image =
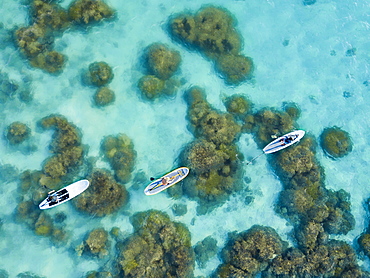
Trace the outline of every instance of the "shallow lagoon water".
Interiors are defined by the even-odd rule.
[[[106,261],[77,255],[74,249],[84,238],[87,232],[96,227],[103,227],[109,230],[117,225],[127,237],[133,232],[128,217],[137,212],[154,208],[168,213],[172,220],[184,223],[190,231],[193,245],[209,235],[217,239],[219,249],[223,248],[228,232],[245,230],[256,224],[273,227],[283,239],[290,241],[289,236],[292,227],[272,209],[282,185],[269,166],[264,156],[244,169],[245,176],[250,178],[249,191],[255,200],[248,205],[244,204],[245,196],[240,193],[234,194],[224,205],[203,216],[196,216],[196,203],[185,198],[174,200],[164,194],[148,197],[140,190],[132,189],[132,180],[126,186],[130,194],[129,205],[115,214],[101,218],[91,217],[77,213],[72,204],[66,204],[49,211],[51,215],[61,211],[67,215],[66,227],[71,239],[63,246],[54,245],[50,240],[36,235],[24,224],[15,221],[15,211],[19,198],[17,174],[27,169],[40,170],[43,162],[50,154],[48,148],[53,132],[38,130],[37,121],[52,113],[62,114],[82,131],[82,143],[89,146],[87,155],[96,159],[99,167],[110,168],[101,158],[100,143],[104,136],[125,133],[133,140],[137,156],[134,174],[144,172],[147,177],[160,175],[172,169],[184,145],[193,139],[186,118],[187,106],[182,96],[184,91],[192,86],[204,88],[209,102],[216,108],[224,111],[223,98],[236,93],[248,95],[257,110],[266,106],[280,109],[283,102],[294,101],[303,110],[298,122],[300,127],[318,138],[325,127],[338,125],[351,134],[354,145],[353,151],[348,156],[334,161],[329,158],[318,148],[317,158],[325,170],[327,188],[336,190],[343,189],[351,194],[352,212],[356,220],[356,227],[345,236],[330,236],[345,241],[357,248],[355,240],[369,224],[364,206],[365,200],[370,196],[367,175],[370,160],[369,147],[369,88],[366,81],[370,80],[368,55],[370,26],[368,21],[369,5],[365,0],[349,3],[345,1],[318,1],[312,5],[304,5],[302,1],[197,1],[156,2],[152,1],[127,1],[110,0],[106,2],[117,11],[117,19],[91,27],[87,30],[68,30],[55,39],[55,49],[65,54],[68,60],[62,74],[54,75],[32,68],[11,42],[4,40],[6,32],[1,31],[0,71],[8,74],[10,79],[31,88],[35,98],[27,105],[15,98],[0,105],[0,130],[4,131],[9,124],[15,121],[26,123],[32,129],[32,136],[28,143],[36,150],[12,147],[2,137],[0,149],[0,166],[11,165],[14,171],[1,177],[0,217],[3,222],[0,231],[0,268],[6,270],[12,278],[25,270],[46,277],[82,277],[87,271],[98,270]],[[201,55],[171,40],[165,27],[169,17],[187,10],[195,13],[203,4],[212,4],[227,8],[237,19],[237,28],[244,40],[242,53],[252,58],[256,67],[253,80],[235,87],[225,85],[211,63]],[[177,75],[183,82],[175,97],[150,101],[143,100],[135,85],[144,72],[139,62],[143,49],[154,42],[161,42],[180,52],[182,59],[181,69]],[[115,77],[109,86],[116,94],[115,104],[99,109],[93,106],[92,97],[96,90],[81,83],[81,73],[94,61],[104,61],[113,67]],[[5,31],[28,25],[28,10],[22,1],[2,0],[0,4],[1,22]],[[242,135],[238,143],[247,160],[261,153],[251,135]],[[220,263],[219,257],[213,257],[203,270],[196,266],[195,275],[209,276]],[[175,217],[170,207],[176,203],[186,204],[189,211],[183,216]],[[359,264],[369,271],[369,260],[358,251]],[[66,8],[70,1],[61,1],[61,5]],[[356,49],[354,55],[348,55],[350,49]]]

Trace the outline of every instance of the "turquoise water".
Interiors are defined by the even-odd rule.
[[[85,239],[86,233],[97,227],[102,227],[109,231],[113,227],[119,227],[125,237],[131,235],[133,230],[128,218],[135,213],[153,208],[168,213],[172,220],[184,223],[191,233],[193,245],[210,235],[216,239],[219,250],[224,246],[229,232],[246,230],[255,224],[270,226],[285,240],[290,241],[291,225],[274,212],[274,205],[282,186],[263,156],[253,164],[244,167],[244,176],[250,178],[249,191],[255,200],[246,206],[244,193],[233,194],[222,206],[205,215],[197,216],[195,202],[183,197],[177,201],[164,194],[148,197],[141,190],[135,190],[133,179],[125,185],[130,195],[129,204],[116,214],[100,218],[78,214],[72,204],[66,204],[47,212],[52,216],[59,212],[66,213],[65,227],[69,234],[69,240],[62,245],[54,244],[47,238],[38,236],[24,224],[15,220],[15,212],[19,200],[19,174],[26,170],[41,170],[43,161],[51,155],[48,149],[53,132],[40,130],[36,123],[42,118],[53,113],[61,114],[81,130],[83,144],[89,147],[87,156],[96,160],[96,166],[109,169],[100,152],[100,144],[104,136],[124,133],[133,141],[137,155],[133,176],[143,171],[147,177],[159,176],[173,168],[184,145],[193,140],[186,117],[187,106],[183,98],[183,92],[192,86],[199,86],[205,90],[208,102],[216,108],[225,111],[222,99],[235,93],[248,95],[256,111],[266,106],[280,109],[283,102],[294,101],[303,110],[297,124],[318,139],[324,127],[338,125],[351,135],[354,147],[349,155],[335,161],[327,157],[319,147],[316,157],[325,170],[327,188],[336,190],[343,189],[351,194],[352,213],[356,221],[355,227],[346,235],[330,237],[343,240],[356,247],[355,239],[367,228],[368,222],[364,204],[370,193],[367,176],[370,159],[369,151],[369,88],[366,84],[369,79],[369,3],[364,0],[355,2],[319,0],[314,5],[304,5],[302,1],[185,1],[167,2],[110,0],[105,2],[116,10],[116,18],[85,30],[67,30],[55,38],[55,49],[69,57],[61,74],[55,75],[31,67],[10,39],[7,32],[29,24],[29,15],[25,1],[1,0],[0,5],[0,68],[11,80],[31,90],[34,99],[27,104],[14,97],[0,104],[0,129],[2,133],[14,120],[28,124],[32,132],[31,138],[22,146],[12,146],[2,137],[0,146],[1,186],[0,217],[2,221],[0,232],[0,269],[6,270],[10,277],[28,271],[44,277],[82,277],[86,272],[102,268],[108,260],[77,255],[75,248]],[[242,53],[252,58],[255,66],[253,81],[229,87],[214,69],[212,63],[199,54],[172,40],[167,31],[166,24],[172,15],[186,11],[195,12],[204,4],[213,4],[228,9],[237,21],[237,28],[244,41]],[[182,84],[175,96],[148,101],[141,97],[136,85],[143,72],[139,62],[143,49],[154,42],[162,42],[181,53],[182,62],[178,76]],[[102,108],[95,108],[92,99],[95,89],[83,84],[81,74],[94,61],[105,61],[113,68],[114,77],[109,86],[116,94],[115,104]],[[238,141],[241,152],[248,158],[258,155],[260,151],[250,134],[243,134]],[[220,256],[213,256],[202,270],[196,264],[194,275],[209,276],[221,262]],[[187,214],[176,217],[171,210],[172,204],[187,204]],[[366,270],[370,271],[369,260],[359,252],[358,263]],[[70,1],[60,1],[61,7],[68,7]],[[110,250],[113,257],[114,249],[113,243]],[[140,186],[145,189],[146,182]]]

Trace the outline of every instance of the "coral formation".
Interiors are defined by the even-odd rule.
[[[51,45],[47,44],[48,38],[46,34],[46,30],[36,24],[26,27],[22,27],[15,32],[15,38],[16,42],[22,53],[26,55],[26,57],[31,58],[35,57],[40,54],[49,49]]]
[[[174,204],[171,208],[173,212],[174,215],[177,216],[182,216],[186,214],[187,212],[187,206],[184,204]]]
[[[99,22],[104,19],[112,18],[114,14],[114,10],[111,8],[104,2],[100,0],[75,0],[70,4],[68,11],[69,18],[73,21],[79,24],[84,25],[90,24],[92,23]]]
[[[300,142],[289,147],[268,157],[271,166],[283,184],[283,190],[280,194],[276,206],[276,210],[278,214],[288,219],[294,227],[292,235],[296,243],[296,247],[288,249],[275,257],[263,271],[256,262],[249,266],[249,270],[262,271],[262,277],[353,277],[366,277],[367,273],[361,270],[357,264],[354,254],[354,250],[346,243],[329,239],[329,234],[347,234],[355,226],[354,218],[350,211],[351,207],[348,194],[343,190],[333,191],[325,188],[324,179],[324,171],[315,157],[317,144],[314,138],[308,134]],[[284,112],[273,109],[262,109],[256,113],[247,115],[243,119],[245,127],[244,131],[253,133],[256,142],[262,148],[275,138],[297,128],[295,121],[300,115],[299,107],[294,104],[290,103],[284,105]],[[236,276],[240,275],[240,267],[237,269],[225,266],[219,268],[219,277],[229,277],[230,273]],[[246,262],[252,263],[251,259]]]
[[[131,177],[132,172],[135,164],[136,156],[136,152],[132,141],[127,135],[123,134],[119,134],[116,136],[108,136],[104,138],[101,145],[101,149],[105,157],[108,161],[115,173],[115,176],[118,181],[124,183],[128,182]]]
[[[28,139],[31,133],[31,131],[29,127],[25,124],[20,122],[13,122],[6,128],[6,132],[5,135],[10,144],[15,145],[19,144],[23,142],[27,139]]]
[[[304,6],[308,5],[312,5],[316,3],[316,0],[303,0],[303,5],[306,5]]]
[[[169,219],[168,215],[162,212],[154,210],[139,212],[131,217],[131,222],[134,227],[135,233],[123,243],[120,252],[119,264],[124,277],[133,277],[137,278],[152,277],[193,277],[194,261],[194,253],[191,247],[191,241],[190,234],[186,227],[180,223],[173,222]]]
[[[50,73],[59,73],[63,69],[66,59],[64,55],[53,50],[53,41],[55,36],[58,32],[66,30],[71,25],[66,11],[57,4],[56,3],[42,0],[32,0],[30,7],[32,22],[31,26],[18,28],[15,33],[15,40],[22,53],[29,59],[31,66],[42,69]]]
[[[74,204],[78,209],[87,213],[95,215],[101,217],[112,213],[116,211],[126,204],[128,200],[128,193],[123,185],[117,183],[111,175],[106,171],[99,169],[94,171],[87,179],[91,182],[89,188],[78,197],[73,200]]]
[[[318,244],[312,249],[303,252],[296,248],[290,248],[282,254],[274,258],[268,269],[264,272],[262,276],[267,278],[278,277],[368,277],[369,273],[361,270],[357,264],[354,250],[346,243],[342,241],[331,240],[325,244]]]
[[[170,50],[166,45],[159,43],[154,43],[148,47],[145,54],[146,58],[146,63],[149,74],[153,75],[160,79],[165,80],[169,79],[178,69],[180,65],[181,61],[181,57],[178,51]]]
[[[86,274],[85,278],[112,278],[114,277],[111,272],[106,271],[96,272],[98,271],[91,271]]]
[[[286,112],[278,111],[274,109],[262,109],[254,114],[252,119],[248,117],[245,120],[246,129],[255,134],[255,140],[259,147],[263,147],[272,141],[272,139],[287,133],[296,128],[293,118]]]
[[[115,95],[113,91],[106,87],[100,87],[94,95],[94,101],[95,105],[99,107],[103,107],[112,104],[115,100]]]
[[[350,194],[342,189],[337,191],[327,190],[326,194],[327,201],[326,199],[325,205],[328,211],[328,216],[323,222],[323,226],[326,232],[330,234],[346,234],[353,229],[355,225],[355,221],[354,217],[351,212]]]
[[[201,269],[205,267],[208,260],[217,254],[217,249],[218,251],[217,244],[217,240],[216,240],[210,236],[207,237],[201,241],[200,241],[194,246],[194,250],[197,263]]]
[[[361,248],[365,254],[366,256],[370,257],[370,234],[368,233],[364,233],[358,238],[358,242]]]
[[[226,83],[231,85],[238,84],[244,81],[250,77],[252,71],[253,73],[253,63],[251,58],[240,55],[236,55],[228,54],[226,55],[221,55],[216,61],[216,68],[220,74],[224,77]]]
[[[15,277],[18,278],[45,278],[45,276],[40,276],[28,271],[20,273]]]
[[[41,171],[33,171],[27,170],[22,173],[20,177],[21,201],[18,205],[17,210],[17,219],[25,223],[39,235],[49,237],[56,242],[61,242],[65,241],[67,236],[62,223],[52,219],[49,215],[39,209],[38,205],[46,196],[48,189],[40,185],[40,180],[43,175]]]
[[[255,225],[248,230],[235,235],[231,236],[227,245],[223,250],[223,264],[220,265],[216,272],[216,277],[222,278],[231,277],[255,277],[256,274],[264,270],[271,261],[273,259],[285,250],[287,243],[282,240],[273,228]]]
[[[9,276],[9,274],[7,273],[8,272],[3,269],[0,269],[0,278],[8,278]]]
[[[296,103],[292,102],[287,102],[283,104],[283,108],[286,113],[293,119],[296,120],[300,117],[301,113],[301,111],[299,107]]]
[[[9,79],[9,77],[7,73],[4,73],[0,71],[0,105],[1,103],[5,103],[9,100],[12,99],[16,95],[19,88],[19,85],[15,82]]]
[[[240,133],[241,128],[235,121],[231,115],[227,113],[221,113],[211,108],[205,97],[204,93],[201,89],[194,87],[187,92],[185,96],[188,106],[188,114],[187,116],[191,123],[194,135],[199,138],[204,138],[218,146],[225,144],[230,144],[236,141]]]
[[[325,128],[320,137],[320,142],[321,146],[327,155],[332,158],[340,158],[346,155],[352,151],[353,145],[352,141],[349,134],[341,128],[334,126],[335,127]]]
[[[170,31],[176,38],[192,46],[197,47],[204,51],[208,57],[213,57],[219,54],[238,54],[241,47],[241,40],[235,29],[235,23],[230,13],[225,9],[212,6],[206,6],[199,10],[195,15],[187,14],[183,14],[171,19],[170,24],[169,22]]]
[[[185,193],[189,197],[198,201],[199,205],[197,209],[197,214],[204,214],[225,202],[231,193],[241,189],[239,181],[240,168],[239,159],[243,157],[235,143],[240,134],[241,127],[235,121],[231,115],[227,113],[222,113],[212,108],[206,100],[204,93],[201,89],[194,87],[189,90],[185,95],[188,106],[188,118],[190,122],[192,131],[196,138],[186,146],[180,156],[181,163],[191,168],[192,170],[181,188],[170,188],[166,191],[173,197],[178,197]]]
[[[153,99],[158,97],[163,94],[162,93],[165,87],[165,81],[160,79],[153,75],[146,75],[141,78],[140,79],[138,83],[138,88],[147,99]]]
[[[207,57],[214,60],[216,68],[225,79],[226,83],[236,85],[250,78],[253,70],[253,64],[251,58],[243,56],[240,52],[242,43],[242,39],[235,29],[235,21],[229,11],[225,9],[213,6],[207,6],[202,8],[194,15],[186,13],[177,16],[171,19],[169,23],[169,30],[172,36],[185,45],[201,51]]]
[[[32,18],[32,22],[37,25],[41,28],[46,31],[59,30],[64,30],[70,26],[70,22],[69,21],[67,12],[61,7],[55,3],[51,1],[39,0],[32,0],[30,7]]]
[[[56,51],[44,51],[35,57],[30,60],[30,63],[33,67],[42,69],[50,73],[56,73],[60,72],[63,68],[65,63],[65,56],[62,54]]]
[[[43,170],[43,174],[39,181],[42,186],[54,189],[61,184],[61,182],[76,174],[82,164],[84,153],[81,143],[81,137],[80,133],[74,125],[68,122],[66,118],[60,115],[51,115],[41,120],[40,125],[45,129],[54,129],[55,133],[52,142],[50,146],[50,150],[54,155],[44,161]]]
[[[184,161],[186,165],[196,173],[202,174],[211,170],[217,170],[221,168],[224,164],[225,160],[229,158],[226,153],[219,149],[217,149],[215,144],[206,140],[200,140],[198,141],[194,141],[189,145],[185,151],[184,156]]]
[[[112,9],[108,7],[105,3],[99,0],[77,0],[70,5],[68,12],[54,1],[38,0],[32,0],[30,3],[30,11],[31,23],[29,26],[20,28],[15,31],[14,36],[15,43],[19,48],[21,53],[23,53],[33,67],[39,68],[50,73],[61,73],[65,64],[66,58],[63,54],[53,50],[53,46],[55,37],[75,23],[79,24],[83,23],[85,25],[91,22],[96,22],[100,21],[104,18],[108,18],[112,17],[114,13]]]
[[[55,242],[62,242],[66,240],[66,233],[62,226],[55,224],[49,215],[44,212],[39,210],[38,206],[33,203],[35,202],[31,199],[27,199],[29,200],[24,200],[19,203],[17,207],[17,219],[22,222],[26,223],[30,228],[34,230],[35,234],[42,236],[49,237]],[[33,192],[31,190],[25,192]]]
[[[246,115],[251,114],[252,110],[252,102],[246,97],[247,96],[234,94],[224,100],[225,108],[226,106],[227,111],[235,117],[239,119],[243,119]]]
[[[91,64],[90,63],[86,78],[89,84],[91,84],[98,87],[106,85],[110,83],[114,76],[112,69],[106,62],[95,62]]]
[[[335,192],[325,189],[324,184],[324,171],[315,158],[315,150],[317,145],[313,137],[307,135],[298,144],[290,147],[271,156],[271,163],[284,185],[284,189],[279,196],[277,211],[283,216],[289,219],[294,223],[298,225],[303,221],[309,221],[313,220],[322,224],[326,232],[330,234],[347,234],[354,226],[354,219],[350,211],[349,195],[342,190]],[[257,142],[264,146],[263,142],[267,142],[267,138],[279,131],[278,135],[288,132],[287,127],[294,127],[293,119],[282,121],[275,121],[283,118],[286,119],[287,115],[281,112],[276,112],[277,117],[272,110],[263,110],[263,113],[258,112],[257,115],[263,115],[263,117],[257,116],[257,124],[267,122],[265,126],[262,125],[255,129]]]
[[[108,255],[108,251],[107,249],[109,246],[108,236],[108,232],[106,231],[102,228],[99,228],[92,230],[88,235],[86,240],[80,245],[76,248],[78,250],[78,254],[81,255],[86,252],[87,253],[93,256],[98,256],[96,257],[102,258],[107,255]]]
[[[19,179],[19,173],[18,169],[14,166],[10,164],[1,164],[0,162],[0,183],[2,184],[6,184],[12,182],[18,181]]]
[[[238,125],[230,114],[226,114],[220,113],[216,111],[211,111],[203,117],[199,123],[197,130],[200,137],[204,137],[208,141],[213,143],[218,146],[222,144],[228,145],[235,141],[240,133],[241,127]]]
[[[37,205],[47,196],[47,192],[51,189],[56,189],[73,181],[82,164],[83,156],[83,149],[81,143],[81,137],[76,127],[70,123],[61,115],[51,115],[40,120],[40,125],[45,129],[55,129],[53,139],[50,145],[50,151],[54,154],[43,162],[43,169],[39,171],[24,171],[21,175],[20,180],[21,182],[20,187],[22,192],[21,196],[21,200],[17,208],[18,219],[25,223],[39,235],[50,237],[53,241],[58,242],[64,241],[67,236],[63,228],[63,217],[53,219],[47,214],[39,209]]]
[[[295,180],[297,179],[297,175],[306,176],[310,173],[316,175],[315,179],[310,182],[319,181],[320,179],[320,172],[319,165],[317,164],[314,151],[315,147],[315,143],[313,138],[307,136],[298,144],[291,148],[287,148],[286,151],[277,153],[276,158],[276,169],[285,177]],[[302,182],[298,183],[302,186]]]
[[[370,259],[370,226],[368,223],[368,226],[366,230],[360,236],[357,240],[358,243],[360,247],[367,257],[368,256]],[[370,199],[367,199],[366,202],[365,201],[367,212],[370,208]]]
[[[165,95],[170,96],[175,94],[180,84],[178,80],[174,78],[171,78],[178,69],[181,62],[181,57],[179,52],[169,49],[166,45],[159,43],[155,43],[147,47],[147,48],[144,52],[143,59],[147,74],[140,78],[138,84],[139,89],[145,98],[151,100]]]

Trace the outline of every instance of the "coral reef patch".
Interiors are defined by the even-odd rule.
[[[191,246],[191,240],[189,231],[183,224],[171,221],[167,214],[163,212],[155,210],[148,210],[150,211],[139,212],[135,214],[130,218],[131,222],[134,227],[134,234],[121,244],[120,251],[120,256],[118,260],[123,277],[147,278],[148,277],[165,277],[174,278],[181,277],[188,278],[193,277],[194,261],[194,252]]]
[[[131,174],[134,168],[136,157],[136,152],[132,141],[127,135],[123,134],[119,134],[116,136],[108,136],[104,138],[101,145],[101,149],[103,153],[105,158],[109,163],[115,174],[115,178],[120,182],[124,183],[128,182],[131,177]]]
[[[55,131],[52,142],[50,146],[50,150],[54,155],[45,160],[43,164],[43,173],[39,181],[40,185],[44,186],[48,188],[55,189],[68,179],[71,179],[79,170],[84,158],[84,149],[81,143],[81,135],[78,129],[63,116],[59,115],[51,115],[42,119],[40,122],[41,127],[45,129],[54,129]]]
[[[180,156],[181,163],[191,168],[189,176],[185,179],[182,187],[172,187],[167,190],[170,196],[178,197],[185,193],[190,199],[197,200],[199,205],[197,209],[197,214],[205,214],[225,202],[231,193],[235,192],[240,189],[240,176],[241,170],[239,160],[242,156],[235,143],[240,134],[241,127],[233,118],[231,114],[218,111],[210,106],[205,97],[204,91],[196,87],[192,87],[185,95],[188,106],[188,119],[190,123],[190,128],[196,138],[186,146]]]
[[[179,52],[171,49],[166,45],[161,43],[153,43],[145,49],[142,59],[146,74],[138,80],[138,87],[142,94],[147,99],[152,100],[165,95],[169,96],[174,95],[177,91],[177,87],[179,87],[180,83],[177,79],[173,77],[180,67],[181,59]]]
[[[76,251],[78,255],[82,255],[86,253],[87,254],[94,257],[102,258],[108,255],[109,240],[108,239],[108,232],[106,231],[102,228],[97,228],[88,233],[86,240],[84,240],[82,244],[81,244],[76,247]]]
[[[320,144],[322,148],[328,156],[334,159],[342,157],[348,155],[352,151],[353,145],[352,141],[350,137],[349,133],[338,127],[334,126],[335,127],[325,128],[320,137]]]
[[[124,186],[116,182],[114,178],[108,171],[100,169],[95,169],[87,179],[90,181],[90,185],[88,189],[82,193],[79,197],[73,200],[74,205],[75,204],[76,208],[86,213],[94,215],[101,217],[115,212],[125,205],[128,201],[129,196],[127,191]]]
[[[229,237],[229,241],[222,251],[223,264],[220,265],[216,272],[215,277],[221,278],[232,277],[255,277],[257,274],[266,269],[268,265],[275,257],[279,255],[286,249],[287,245],[272,228],[263,226],[255,225],[248,230],[237,234],[232,234]]]
[[[246,80],[250,79],[253,71],[253,64],[252,59],[241,54],[242,43],[242,39],[236,29],[236,22],[230,12],[223,8],[209,5],[201,8],[194,15],[186,12],[169,19],[169,32],[172,37],[189,48],[198,50],[205,56],[213,61],[217,70],[225,80],[226,84],[237,85]]]
[[[29,127],[25,124],[20,122],[12,122],[6,129],[5,135],[7,139],[10,144],[15,145],[22,143],[30,137],[31,131]]]
[[[77,0],[71,3],[68,11],[60,6],[56,1],[38,0],[31,0],[29,6],[31,22],[29,26],[25,27],[21,27],[16,30],[14,34],[14,40],[21,53],[27,58],[32,66],[43,70],[49,73],[59,74],[62,71],[67,60],[65,55],[54,50],[53,47],[55,38],[69,28],[74,26],[83,24],[85,26],[92,23],[99,22],[106,18],[112,18],[114,11],[106,4],[100,0]]]

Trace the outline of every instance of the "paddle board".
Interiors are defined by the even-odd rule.
[[[267,154],[276,152],[290,146],[295,143],[299,142],[304,135],[305,135],[305,131],[301,130],[295,130],[280,137],[276,139],[264,147],[263,152]]]
[[[89,185],[89,181],[87,180],[80,180],[65,187],[55,192],[51,193],[49,193],[47,198],[42,201],[39,205],[40,210],[41,209],[48,209],[57,206],[70,200],[80,194],[87,189]]]
[[[160,192],[177,183],[185,178],[189,173],[189,168],[185,167],[180,167],[168,173],[160,178],[155,180],[152,182],[145,188],[144,193],[147,195],[154,195]],[[167,179],[167,183],[163,183],[163,179]]]

